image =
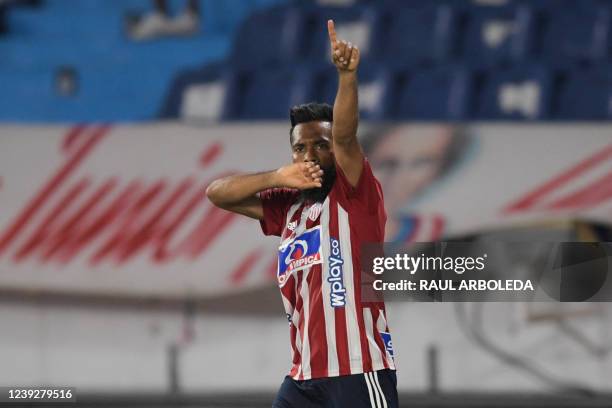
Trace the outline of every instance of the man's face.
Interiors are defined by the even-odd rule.
[[[294,129],[291,139],[292,157],[294,163],[303,162],[312,162],[319,165],[323,169],[328,168],[334,165],[331,137],[331,122],[313,121],[310,122],[298,124]]]
[[[306,162],[312,162],[319,165],[323,171],[323,187],[302,191],[304,198],[316,201],[322,201],[331,189],[332,185],[335,180],[335,168],[331,137],[331,123],[323,121],[314,121],[299,124],[295,127],[291,138],[292,158],[293,163]]]

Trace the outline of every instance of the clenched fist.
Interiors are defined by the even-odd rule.
[[[328,32],[330,41],[332,57],[332,61],[340,73],[341,72],[352,72],[356,71],[359,63],[360,55],[359,48],[351,43],[343,40],[338,40],[336,34],[333,20],[328,20]]]

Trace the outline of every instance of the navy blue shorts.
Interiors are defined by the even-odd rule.
[[[397,380],[395,370],[386,369],[373,372],[344,376],[298,381],[286,376],[272,405],[273,408],[343,408],[347,407],[356,408],[398,408]]]

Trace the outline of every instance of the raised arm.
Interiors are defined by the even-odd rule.
[[[358,90],[357,69],[360,57],[359,48],[349,42],[338,40],[336,34],[333,20],[328,20],[328,30],[333,62],[337,69],[339,76],[338,89],[333,108],[332,140],[335,157],[351,185],[356,186],[363,170],[363,153],[356,135],[358,124]]]
[[[294,188],[299,190],[321,187],[323,172],[318,165],[309,162],[304,163],[297,163],[282,167],[274,171],[259,173],[233,175],[215,180],[207,187],[206,194],[210,201],[218,207],[253,218],[262,220],[264,216],[262,203],[257,193],[270,188],[279,187]]]

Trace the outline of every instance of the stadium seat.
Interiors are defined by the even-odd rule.
[[[209,64],[203,68],[185,71],[175,78],[166,95],[158,117],[166,119],[177,118],[216,121],[221,120],[223,113],[223,104],[225,100],[226,86],[226,78],[223,74],[228,64],[226,60]]]
[[[350,7],[361,4],[372,4],[375,0],[300,0],[303,2],[308,2],[323,7],[333,6],[334,7]]]
[[[392,83],[392,75],[386,67],[377,64],[373,61],[363,60],[359,73],[359,98],[360,118],[366,120],[381,120],[389,118]],[[304,75],[305,81],[300,81],[299,88],[304,90],[296,94],[296,99],[303,101],[318,101],[333,104],[336,95],[338,83],[338,75],[336,69],[330,64],[322,64],[321,66],[313,69],[309,75]]]
[[[393,64],[414,64],[445,61],[455,50],[454,32],[457,24],[457,13],[449,6],[436,6],[426,3],[422,4],[410,3],[411,7],[399,5],[386,7],[382,14],[375,22],[372,44],[372,57]]]
[[[395,94],[393,98],[393,118],[401,120],[405,119],[418,120],[457,120],[465,118],[468,113],[469,101],[471,97],[471,73],[464,67],[449,66],[451,67],[421,68],[414,70],[403,70],[396,75]]]
[[[6,13],[7,9],[5,5],[0,4],[0,35],[1,35],[5,34],[8,30],[8,26],[6,22]]]
[[[550,113],[553,79],[550,70],[541,66],[526,66],[492,70],[476,77],[476,97],[475,119],[492,120],[539,120],[549,118]]]
[[[555,118],[561,119],[578,120],[608,120],[612,119],[612,67],[609,64],[599,67],[583,70],[576,70],[566,73],[560,81],[558,92],[558,100],[554,114]]]
[[[609,4],[592,1],[570,2],[561,0],[557,6],[541,13],[538,23],[541,27],[542,33],[542,39],[540,45],[540,52],[552,63],[561,63],[568,60],[589,61],[606,58],[609,51],[611,16],[612,9]]]
[[[362,57],[368,57],[371,50],[371,39],[372,27],[378,15],[375,9],[358,6],[349,8],[335,7],[304,7],[304,25],[300,35],[298,53],[307,61],[316,64],[330,59],[330,47],[327,29],[327,19],[333,19],[338,37],[359,45]]]
[[[241,25],[233,39],[231,58],[232,63],[241,69],[252,69],[262,67],[267,67],[290,62],[297,57],[297,38],[301,25],[302,14],[296,9],[291,9],[284,6],[279,6],[271,9],[260,11],[253,14]]]
[[[204,32],[213,32],[227,34],[231,34],[243,23],[254,10],[272,8],[287,2],[286,0],[252,0],[248,1],[240,0],[199,0],[202,11],[201,15],[203,28]],[[180,5],[184,7],[185,0],[179,1]]]
[[[296,77],[299,77],[298,70],[293,67],[282,67],[282,68],[251,71],[240,71],[232,74],[228,82],[227,96],[228,100],[226,115],[226,119],[233,120],[261,120],[284,119],[288,118],[289,107],[295,104],[305,102],[296,98]]]
[[[473,65],[490,65],[510,61],[525,59],[533,47],[534,43],[534,15],[531,9],[527,7],[517,7],[513,5],[500,7],[479,7],[469,9],[464,19],[465,24],[463,28],[462,49],[461,53],[463,58]]]

